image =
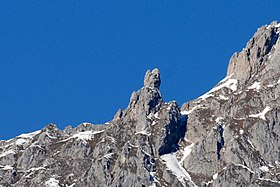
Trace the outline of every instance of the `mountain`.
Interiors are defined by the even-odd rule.
[[[165,103],[160,92],[161,79],[159,70],[147,71],[144,80],[144,86],[139,90],[132,93],[128,107],[124,110],[120,109],[111,121],[105,124],[99,125],[84,123],[75,128],[67,127],[63,130],[59,130],[54,124],[50,124],[41,130],[27,134],[20,135],[12,139],[0,142],[0,186],[17,186],[76,187],[134,186],[138,187],[171,186],[221,186],[280,186],[280,58],[280,42],[279,38],[280,24],[275,22],[260,28],[242,51],[233,55],[230,60],[226,77],[208,92],[196,99],[185,103],[181,107],[174,101]]]

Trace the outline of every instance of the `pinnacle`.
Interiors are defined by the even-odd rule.
[[[160,75],[160,71],[156,68],[152,70],[152,72],[149,70],[146,72],[144,80],[144,87],[158,88],[159,90],[161,82]]]

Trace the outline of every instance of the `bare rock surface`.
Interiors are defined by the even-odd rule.
[[[181,107],[174,101],[165,103],[160,93],[161,77],[158,69],[148,70],[145,75],[143,88],[132,93],[127,109],[119,109],[112,121],[105,124],[95,125],[88,123],[84,123],[75,128],[67,127],[63,130],[58,129],[55,124],[50,124],[40,130],[30,133],[20,135],[10,140],[0,141],[0,186],[17,186],[76,187],[134,186],[138,187],[173,186],[280,186],[280,84],[280,43],[279,39],[280,23],[274,22],[260,28],[242,51],[234,54],[230,60],[227,75],[211,90],[195,100],[184,103]]]

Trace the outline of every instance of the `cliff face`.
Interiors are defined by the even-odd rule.
[[[274,22],[269,25],[261,27],[254,35],[245,48],[239,53],[235,53],[231,58],[228,69],[227,77],[211,90],[207,93],[195,100],[184,104],[181,109],[183,113],[188,115],[187,130],[186,137],[190,142],[194,143],[191,154],[184,160],[184,166],[198,185],[210,183],[214,186],[280,186],[280,177],[279,172],[280,162],[280,139],[279,112],[280,102],[279,98],[280,92],[280,53],[279,38],[280,24]]]
[[[235,53],[230,60],[227,76],[210,91],[197,99],[186,103],[180,108],[176,102],[164,102],[160,92],[161,79],[159,70],[147,71],[144,80],[144,86],[139,91],[132,93],[128,107],[124,110],[119,110],[113,120],[103,125],[82,124],[76,128],[67,127],[64,131],[57,129],[55,125],[51,124],[41,130],[27,134],[23,134],[7,141],[0,141],[0,186],[91,186],[226,186],[280,186],[280,102],[278,98],[280,94],[280,43],[279,39],[280,24],[274,22],[269,25],[261,27],[240,53]]]

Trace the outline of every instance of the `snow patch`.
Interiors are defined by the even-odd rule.
[[[280,27],[280,23],[279,22],[276,26],[275,24],[275,28],[279,28]]]
[[[0,168],[2,170],[13,170],[13,167],[8,165],[4,165],[6,166],[2,166],[2,168]]]
[[[148,136],[152,135],[145,130],[142,130],[137,132],[136,131],[135,135],[140,134]]]
[[[59,187],[59,180],[58,180],[54,178],[50,178],[49,180],[45,182],[45,187]]]
[[[161,119],[159,118],[159,114],[157,111],[155,114],[151,113],[147,116],[148,119],[152,119],[153,121],[154,117],[156,119]]]
[[[73,187],[77,184],[76,183],[72,183],[74,184],[68,185],[66,183],[66,187]]]
[[[42,167],[39,167],[35,168],[31,168],[28,170],[26,171],[29,172],[30,172],[42,170],[46,170],[46,168]]]
[[[182,184],[186,185],[185,180],[190,181],[190,184],[191,182],[192,186],[196,186],[194,182],[192,181],[190,176],[186,170],[180,165],[176,157],[176,154],[172,153],[174,154],[170,153],[172,154],[167,154],[163,155],[160,157],[165,163],[167,167],[167,169],[171,171],[177,178]]]
[[[156,119],[160,119],[158,115],[160,114],[157,112],[156,113],[154,116]]]
[[[214,179],[212,180],[216,180],[218,176],[218,173],[214,174],[212,178]]]
[[[110,153],[103,156],[103,157],[107,159],[113,158],[112,157],[114,153]]]
[[[15,151],[13,150],[9,150],[5,152],[1,154],[0,153],[0,158],[4,157],[10,154],[15,154]]]
[[[181,115],[189,115],[190,114],[195,110],[202,107],[201,105],[198,105],[194,106],[191,110],[185,111],[181,111]]]
[[[195,145],[194,144],[193,142],[191,145],[185,147],[183,151],[183,155],[180,161],[179,162],[180,164],[188,157],[192,150],[191,148]]]
[[[72,137],[75,138],[79,139],[85,142],[94,138],[94,135],[97,134],[104,132],[106,130],[103,130],[99,131],[90,131],[78,132],[78,133],[73,135]]]
[[[21,139],[17,139],[15,143],[17,145],[22,145],[29,142],[28,140],[20,138]]]
[[[258,118],[262,118],[260,119],[266,120],[265,116],[267,112],[271,110],[273,108],[267,107],[262,111],[262,112],[257,114],[253,114],[249,115],[249,117]]]
[[[219,98],[222,100],[229,100],[229,97],[225,97],[224,95],[219,95]]]
[[[215,119],[216,124],[217,123],[220,123],[224,118],[223,117],[219,117]]]
[[[268,172],[269,170],[270,169],[266,166],[263,166],[259,167],[260,170],[264,172]]]
[[[239,132],[240,135],[244,134],[244,130],[242,129],[240,129]]]
[[[41,133],[41,130],[38,130],[30,133],[28,133],[22,134],[18,136],[15,138],[16,140],[15,144],[20,146],[21,145],[26,144],[24,143],[29,143],[31,139],[32,140],[35,138],[33,137]],[[7,140],[9,141],[13,140],[11,139],[12,140]]]
[[[218,86],[215,87],[210,90],[210,91],[199,97],[200,99],[204,100],[209,97],[214,96],[211,93],[215,92],[225,87],[232,90],[232,91],[236,91],[237,90],[238,80],[229,78],[232,76],[229,76],[227,77],[218,83]]]
[[[30,133],[22,134],[16,137],[18,137],[19,138],[32,139],[35,137],[33,136],[37,136],[36,135],[41,133],[41,130],[38,130]]]
[[[104,132],[105,130],[98,131],[94,131],[90,130],[92,131],[87,131],[79,132],[76,134],[75,134],[68,138],[60,141],[61,142],[65,142],[71,139],[76,139],[81,140],[86,144],[88,140],[90,140],[94,138],[94,135]]]
[[[251,89],[258,91],[259,91],[261,87],[261,83],[259,82],[255,82],[250,86],[248,87],[249,91]]]

